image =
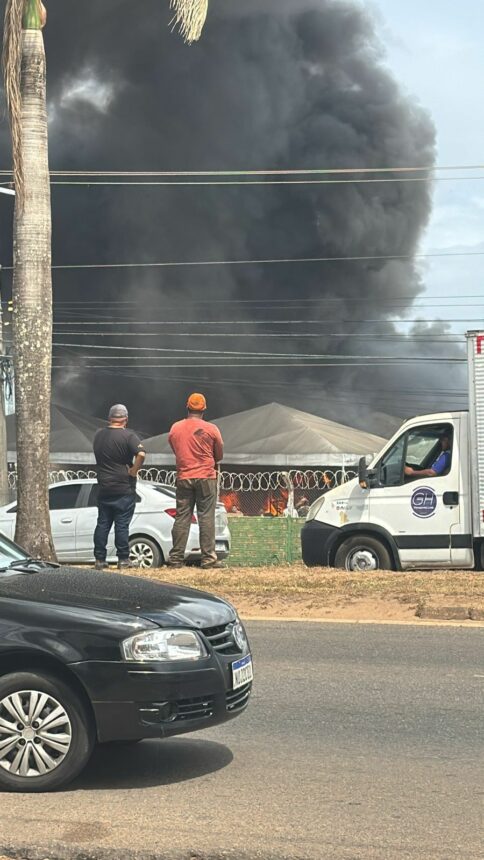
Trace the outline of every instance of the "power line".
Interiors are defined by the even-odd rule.
[[[358,386],[358,392],[369,393],[373,395],[386,394],[393,399],[397,395],[419,397],[433,396],[438,397],[446,396],[467,398],[467,392],[460,389],[420,389],[396,387],[388,389],[378,388],[378,392],[373,388],[365,388]],[[285,382],[278,382],[271,379],[256,382],[252,379],[245,379],[238,376],[228,378],[218,377],[214,379],[204,377],[199,380],[200,385],[205,386],[233,385],[234,383],[248,385],[261,388],[282,388],[286,390],[287,386]],[[165,381],[169,383],[173,382],[182,381],[193,383],[193,376],[176,376],[165,376]],[[350,387],[345,388],[338,385],[337,394],[346,398],[354,392],[354,388]],[[302,383],[298,386],[298,390],[314,392],[314,385],[306,385]],[[318,398],[327,396],[327,391],[317,393]],[[132,378],[138,378],[139,374],[132,374]],[[123,367],[119,369],[123,371],[128,368]]]
[[[440,308],[455,308],[459,310],[462,308],[484,308],[484,302],[462,302],[459,304],[449,304],[443,303],[436,305],[413,305],[408,309],[414,311],[424,310],[440,310]],[[124,320],[111,314],[101,317],[97,313],[95,321],[89,320],[88,325],[103,325],[105,321],[116,324],[135,325],[141,325],[144,320],[134,319],[130,316],[127,320],[125,315]],[[60,311],[57,325],[83,325],[82,321],[79,321],[80,312],[76,314],[71,311]],[[310,306],[293,304],[294,305],[280,305],[276,308],[272,305],[259,305],[257,310],[277,310],[275,311],[313,310]],[[338,304],[338,298],[333,301],[324,302],[324,300],[317,303],[318,306],[327,306],[335,303]],[[387,302],[372,301],[365,304],[372,304],[385,305]],[[157,306],[155,309],[165,312],[169,308]],[[70,313],[73,318],[72,323],[66,315]],[[403,305],[403,310],[406,310],[407,305]],[[345,302],[345,304],[351,304],[351,302]],[[142,310],[146,310],[144,304]],[[78,310],[90,310],[81,308]],[[179,310],[178,306],[175,310]]]
[[[414,356],[410,358],[406,356],[391,356],[387,357],[370,355],[328,354],[283,353],[222,350],[204,350],[185,348],[159,347],[138,347],[112,346],[89,344],[82,345],[78,344],[53,342],[53,346],[74,348],[125,351],[147,351],[161,353],[190,354],[186,357],[193,358],[193,354],[226,356],[257,357],[311,358],[332,359],[379,359],[405,361],[436,361],[440,360],[447,363],[466,362],[466,358],[448,358],[444,357]],[[123,360],[125,356],[115,356],[119,360]],[[132,360],[132,355],[125,359]]]
[[[278,298],[274,299],[230,299],[191,299],[189,304],[202,305],[228,305],[235,304],[239,305],[276,304],[304,304],[322,301],[320,298],[300,299]],[[427,299],[438,302],[443,298],[448,299],[482,299],[482,293],[468,293],[463,295],[459,293],[448,293],[443,297],[441,293],[435,296],[425,292],[420,294],[410,293],[400,293],[392,298],[379,297],[378,301],[387,302],[405,301],[409,299],[416,301]],[[102,305],[112,306],[113,302],[109,299],[77,299],[72,301],[56,301],[56,306],[75,306],[88,307]],[[137,305],[140,303],[134,299],[116,299],[116,305]],[[368,302],[367,298],[349,296],[352,302]],[[159,303],[149,304],[143,303],[143,307],[158,307]],[[341,301],[341,298],[329,298],[324,301]],[[12,303],[10,299],[6,299],[1,303],[5,305]],[[164,310],[168,307],[178,307],[178,305],[163,305]],[[181,303],[186,304],[186,300],[182,298]]]
[[[123,368],[117,371],[109,370],[98,370],[97,375],[129,379],[155,381],[159,384],[174,381],[185,381],[193,383],[193,377],[166,377],[166,372],[161,379],[160,374],[134,373],[125,372]],[[407,410],[411,410],[413,414],[426,409],[429,401],[426,397],[412,401],[404,401]],[[372,402],[377,404],[378,409],[388,409],[395,401],[377,395],[372,398]],[[230,384],[235,383],[241,387],[260,388],[276,387],[270,383],[262,386],[252,383],[241,381],[237,378],[229,380]],[[347,396],[339,396],[324,392],[324,399],[331,402],[347,402]],[[321,402],[321,393],[315,393],[313,389],[304,392],[304,398]],[[354,392],[351,392],[351,404],[356,405],[368,406],[368,401],[364,399],[355,399]],[[216,381],[203,380],[203,387],[213,387],[220,384]],[[458,410],[462,408],[461,404],[452,407],[450,399],[447,408],[453,408]],[[402,417],[402,423],[406,419]]]
[[[57,326],[64,326],[89,324],[94,323],[109,326],[119,323],[136,324],[142,325],[144,320],[138,320],[131,314],[121,314],[117,315],[101,313],[89,310],[85,313],[59,314],[55,314],[54,323]],[[416,307],[402,309],[402,312],[398,307],[385,310],[379,320],[385,321],[384,313],[401,313],[401,319],[406,318],[402,315],[411,311],[417,312],[421,309]],[[287,308],[283,310],[291,311],[304,310],[324,312],[325,308],[301,308],[297,307]],[[255,310],[260,311],[273,311],[277,312],[279,308],[262,307]],[[338,308],[328,308],[328,311],[348,311],[348,307]],[[192,317],[187,316],[186,320],[187,324],[195,324],[197,320]],[[435,323],[445,322],[440,316],[433,319]],[[165,311],[165,309],[159,307],[153,310]],[[455,305],[454,308],[460,310],[460,305]],[[435,306],[435,311],[439,310],[441,306]],[[334,321],[338,318],[333,316],[330,320]],[[177,312],[180,313],[180,308],[176,308]],[[167,322],[170,321],[167,315]],[[430,306],[429,310],[433,310]]]
[[[144,322],[134,317],[132,312],[106,313],[101,308],[97,309],[88,307],[71,310],[54,309],[54,325],[59,326],[82,325],[84,321],[88,324],[111,325],[122,323],[142,324]],[[350,300],[341,304],[336,300],[332,302],[318,301],[315,306],[306,304],[278,305],[279,306],[261,304],[252,306],[246,305],[243,310],[284,312],[324,310],[339,311],[347,311]],[[443,308],[458,310],[466,308],[482,308],[484,304],[476,301],[472,303],[465,302],[452,304],[442,303],[435,305],[423,304],[410,306],[383,302],[374,301],[370,303],[382,308],[387,308],[386,312],[418,313],[428,310],[439,311]],[[172,310],[179,313],[181,305],[169,307],[158,304],[153,309],[167,314]],[[143,311],[149,310],[147,306],[143,305]]]
[[[429,398],[456,397],[467,397],[467,393],[454,390],[422,390],[410,395],[409,390],[401,389],[384,390],[364,389],[358,387],[358,392],[368,392],[375,396],[371,399],[379,399],[388,402],[391,398],[393,402],[396,394],[400,398],[416,400],[420,402]],[[199,381],[203,387],[215,387],[221,385],[233,384],[260,389],[286,389],[286,383],[279,383],[269,380],[263,383],[256,383],[250,380],[245,380],[238,377],[233,378],[212,380],[205,378]],[[333,395],[326,391],[318,393],[314,393],[314,386],[299,385],[297,389],[305,393],[310,392],[314,398],[320,400],[322,395],[325,399],[340,399],[347,401],[349,395],[354,395],[354,389],[344,389],[338,388],[338,395]],[[150,376],[143,374],[125,373],[126,368],[122,367],[119,375],[130,378],[158,379],[158,376]],[[177,376],[164,377],[165,382],[193,382],[193,376]],[[110,370],[100,370],[101,373],[114,376],[118,374]],[[382,391],[388,397],[379,396]],[[367,406],[367,400],[359,401]],[[352,403],[356,402],[352,397]]]
[[[214,188],[220,186],[226,187],[261,186],[330,186],[347,184],[353,186],[367,184],[375,185],[393,183],[399,184],[437,182],[459,182],[478,181],[484,179],[484,175],[476,175],[472,176],[433,176],[431,180],[427,177],[403,177],[335,179],[294,179],[274,180],[270,179],[258,180],[245,179],[241,180],[148,180],[144,181],[132,179],[126,181],[120,180],[104,180],[100,179],[88,180],[54,180],[50,182],[50,186],[73,187],[85,187],[90,188],[98,186],[105,187],[168,187],[172,186],[195,187],[201,186]]]
[[[133,364],[132,369],[145,368],[166,368],[173,367],[198,368],[253,367],[312,367],[327,368],[332,367],[405,366],[416,363],[420,364],[422,359],[415,359],[409,358],[405,360],[396,360],[347,362],[295,362],[269,363],[266,361],[262,363],[244,363],[240,362],[231,364],[226,362],[221,356],[222,363],[215,363],[171,364],[164,363],[152,364]],[[119,368],[118,364],[112,365],[84,365],[85,368],[101,368],[106,367]],[[426,358],[426,362],[441,363],[448,361],[441,358]],[[72,364],[65,365],[52,365],[56,368],[72,368]],[[452,359],[449,361],[458,362],[465,362],[467,359]],[[186,360],[190,360],[188,356]]]
[[[434,258],[472,257],[484,257],[484,251],[476,252],[452,252],[424,253],[397,255],[368,255],[340,257],[275,258],[244,260],[167,261],[151,262],[108,263],[94,264],[57,264],[52,266],[52,270],[73,270],[150,268],[226,266],[314,263],[327,262],[364,262],[394,260],[408,260]],[[12,271],[14,266],[3,266],[2,271]]]
[[[198,339],[202,337],[229,338],[241,338],[245,337],[256,338],[297,338],[301,339],[306,338],[355,338],[359,340],[368,340],[370,333],[357,334],[353,332],[334,332],[328,333],[300,332],[296,335],[292,332],[283,332],[276,334],[272,332],[167,332],[135,332],[131,331],[123,332],[97,331],[61,331],[55,330],[56,337],[116,337],[120,338],[131,337],[158,337],[162,335],[165,339],[169,337],[188,337]],[[466,335],[437,335],[430,337],[426,335],[384,334],[377,333],[379,340],[391,341],[421,341],[425,343],[454,344],[464,345]]]
[[[356,167],[334,168],[304,168],[236,170],[169,171],[120,171],[78,170],[67,171],[59,170],[50,170],[50,176],[147,176],[172,177],[245,176],[285,175],[322,175],[343,174],[382,173],[435,172],[457,170],[479,170],[484,169],[484,165],[478,164],[476,165],[443,165],[383,167]],[[0,170],[0,176],[12,176],[12,170]]]
[[[150,320],[138,321],[112,320],[110,325],[119,327],[130,326],[177,326],[181,325],[192,326],[204,326],[277,325],[317,325],[324,326],[331,322],[350,324],[370,323],[377,324],[408,324],[423,323],[427,324],[437,322],[450,323],[476,321],[475,317],[465,318],[451,318],[423,320],[419,318],[373,319],[361,318],[345,319],[324,317],[326,318],[318,320],[313,319],[267,320],[163,320],[154,321]],[[107,325],[102,321],[72,321],[55,323],[54,326],[84,326],[91,327]],[[198,332],[190,332],[191,336],[198,335]],[[144,332],[132,332],[133,336]],[[82,332],[71,332],[77,334],[85,334]],[[321,336],[325,334],[323,329]]]
[[[277,304],[298,305],[344,301],[345,297],[353,303],[368,303],[368,298],[346,296],[341,297],[294,299],[287,298],[263,299],[192,299],[188,300],[184,298],[176,305],[163,305],[163,310],[176,307],[181,303],[185,304],[238,304],[273,305]],[[452,294],[440,295],[405,293],[387,299],[378,297],[378,302],[387,304],[410,300],[414,301],[429,300],[441,302],[442,298],[449,299],[482,299],[482,294]],[[60,301],[55,301],[55,307],[73,306],[73,311],[80,307],[95,308],[106,305],[112,307],[113,301],[108,299],[102,300],[90,300]],[[116,300],[116,305],[135,307],[139,306],[139,301],[133,300]],[[158,307],[160,303],[149,304],[143,303],[143,307]],[[5,300],[1,303],[5,305],[11,304],[10,300]]]

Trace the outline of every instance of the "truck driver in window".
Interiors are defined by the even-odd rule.
[[[451,463],[451,438],[449,433],[444,433],[440,438],[440,442],[441,450],[437,457],[429,468],[419,470],[407,465],[404,468],[404,474],[406,479],[429,477],[438,477],[448,473]]]

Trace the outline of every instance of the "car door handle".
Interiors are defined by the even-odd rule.
[[[67,523],[65,524],[71,523],[73,522],[72,518],[61,518],[60,522],[63,523]]]
[[[459,503],[459,493],[457,492],[448,491],[443,493],[443,501],[444,505],[449,506],[457,506]]]

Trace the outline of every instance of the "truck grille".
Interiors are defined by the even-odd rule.
[[[211,645],[214,650],[220,653],[227,654],[236,654],[241,653],[239,648],[234,639],[232,629],[233,631],[233,624],[228,624],[204,629],[202,632]]]
[[[250,682],[234,691],[231,691],[226,694],[226,709],[228,712],[232,712],[243,709],[246,705],[251,694],[252,682]]]

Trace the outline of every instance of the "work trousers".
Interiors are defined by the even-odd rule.
[[[217,479],[209,479],[195,478],[177,480],[176,487],[176,515],[172,533],[173,547],[170,553],[169,560],[174,563],[183,562],[193,513],[196,505],[200,537],[201,561],[202,565],[211,563],[217,560],[215,548],[215,517],[217,497]]]
[[[98,499],[98,518],[94,536],[94,555],[96,560],[106,561],[108,535],[114,523],[114,534],[118,560],[129,560],[129,527],[135,510],[136,500],[135,494],[126,494],[126,495],[110,498]]]

